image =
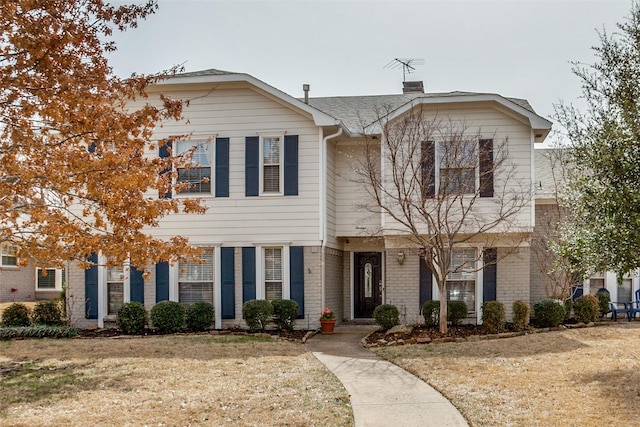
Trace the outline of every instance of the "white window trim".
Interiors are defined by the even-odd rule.
[[[290,299],[290,244],[274,244],[256,245],[256,250],[259,256],[256,256],[256,299],[266,299],[264,265],[265,249],[278,248],[282,249],[282,299],[286,300]]]
[[[264,133],[266,134],[259,134],[260,143],[259,144],[259,157],[260,161],[259,172],[259,195],[266,197],[280,196],[284,195],[284,133],[278,134]],[[280,142],[279,153],[279,192],[264,192],[264,140],[269,138],[278,138]]]
[[[101,302],[98,306],[98,325],[100,328],[104,327],[104,320],[106,316],[109,316],[108,311],[108,288],[107,283],[108,279],[107,274],[107,257],[100,253],[98,257],[98,291],[99,299]],[[123,281],[123,303],[127,303],[130,302],[130,264],[128,260],[123,263],[123,272],[124,276]]]
[[[36,290],[38,292],[58,292],[62,291],[63,273],[64,269],[54,268],[43,268],[37,267],[35,270],[36,280],[35,278]],[[41,270],[55,270],[54,274],[55,276],[55,284],[54,288],[38,288],[38,279]]]
[[[221,315],[221,271],[220,248],[221,244],[213,244],[209,245],[198,245],[203,249],[209,249],[213,250],[214,273],[213,294],[214,301],[212,303],[215,309],[216,325],[220,324],[218,320],[218,315]],[[179,302],[179,276],[180,270],[179,261],[172,262],[169,263],[169,301]]]
[[[5,245],[12,246],[17,249],[12,243],[8,242],[3,242],[0,246],[0,267],[8,269],[15,269],[19,268],[19,264],[18,266],[19,260],[16,254],[16,257],[15,255],[16,261],[16,265],[7,264],[5,265],[2,261],[2,259],[5,255],[4,251],[4,247]],[[11,255],[7,255],[5,256],[9,256]]]
[[[216,146],[215,143],[218,136],[216,133],[212,135],[198,135],[193,137],[195,138],[188,140],[178,140],[174,141],[175,149],[177,154],[177,145],[182,142],[186,144],[191,142],[192,147],[201,143],[210,145],[208,148],[209,154],[208,158],[210,166],[210,189],[209,193],[195,193],[179,192],[173,191],[173,196],[178,198],[199,197],[215,197],[215,160],[216,162],[215,151]],[[177,177],[173,181],[174,185],[178,183],[177,176],[177,169],[179,168],[173,167]]]

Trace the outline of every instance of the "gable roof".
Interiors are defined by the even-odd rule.
[[[412,93],[392,95],[310,98],[309,104],[341,120],[351,133],[359,133],[368,128],[373,133],[377,132],[376,126],[371,126],[381,117],[393,118],[420,104],[438,104],[468,102],[493,102],[517,113],[529,121],[531,127],[535,129],[539,139],[543,140],[551,129],[551,122],[537,115],[531,106],[526,100],[517,98],[506,98],[496,94],[491,94],[467,92],[450,92],[448,93]]]

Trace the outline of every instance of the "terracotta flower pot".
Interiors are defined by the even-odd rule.
[[[321,333],[324,334],[331,334],[334,332],[335,322],[336,324],[336,319],[333,319],[329,320],[320,320],[321,326]]]

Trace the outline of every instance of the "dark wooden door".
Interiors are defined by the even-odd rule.
[[[361,253],[355,253],[354,272],[354,295],[355,301],[354,314],[356,318],[372,318],[375,307],[382,303],[381,271],[381,253],[377,252],[363,252]]]

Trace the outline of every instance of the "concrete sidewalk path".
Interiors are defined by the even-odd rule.
[[[466,421],[455,407],[438,392],[420,379],[404,370],[372,353],[361,345],[361,339],[377,328],[370,326],[337,326],[333,335],[316,335],[306,342],[314,356],[331,370],[343,384],[350,395],[356,427],[393,426],[435,426],[439,427],[454,426],[469,426]]]

